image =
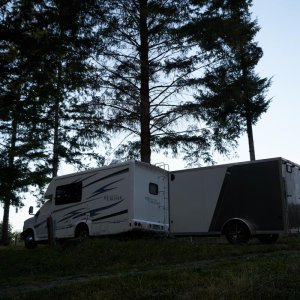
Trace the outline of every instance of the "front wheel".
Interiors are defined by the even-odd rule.
[[[27,232],[24,239],[25,247],[28,249],[33,249],[37,247],[37,244],[34,238],[34,233],[32,231],[28,231],[30,232]]]
[[[232,221],[225,226],[224,231],[225,236],[229,243],[234,244],[244,244],[248,242],[250,238],[250,233],[249,229],[247,225],[240,221]]]

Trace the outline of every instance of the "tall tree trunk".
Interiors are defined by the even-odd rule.
[[[52,170],[52,177],[56,177],[58,173],[59,165],[59,155],[60,141],[59,137],[60,119],[60,108],[61,88],[61,79],[62,81],[61,74],[61,64],[58,68],[57,75],[57,80],[56,93],[54,101],[54,130],[53,145],[53,149]]]
[[[246,107],[246,122],[247,132],[249,148],[250,160],[253,161],[255,160],[255,155],[254,140],[253,136],[252,121],[251,112],[250,112],[248,107]]]
[[[57,98],[55,99],[54,110],[54,129],[53,146],[53,150],[52,169],[52,177],[56,177],[58,172],[59,164],[59,99]]]
[[[140,117],[141,131],[140,135],[141,141],[141,161],[145,162],[150,163],[151,157],[151,146],[150,142],[151,138],[150,127],[150,106],[149,83],[149,55],[148,32],[147,20],[148,14],[148,7],[147,0],[139,0],[140,14],[140,44],[140,60],[141,74],[140,78],[141,82],[140,93]]]
[[[2,226],[2,237],[1,244],[4,245],[8,245],[9,243],[9,233],[8,235],[9,229],[9,216],[10,204],[10,200],[8,199],[4,199],[3,219]]]
[[[6,185],[7,183],[6,191],[7,191],[5,196],[4,203],[3,215],[2,230],[2,245],[9,245],[9,214],[11,202],[11,191],[13,190],[14,172],[13,173],[14,167],[14,163],[16,152],[17,131],[18,127],[19,110],[19,106],[18,102],[14,105],[11,136],[10,148],[8,152],[8,171]]]
[[[248,87],[247,84],[249,76],[249,71],[247,67],[247,64],[245,60],[246,54],[245,55],[245,50],[242,46],[240,50],[241,55],[242,77],[242,84],[243,90],[242,90],[244,106],[245,107],[246,127],[248,139],[249,151],[250,156],[250,160],[253,161],[255,160],[255,156],[254,141],[252,125],[253,124],[252,119],[252,112],[250,108],[250,103],[251,99],[249,97]]]

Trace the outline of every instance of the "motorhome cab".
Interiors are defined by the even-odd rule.
[[[33,217],[25,221],[22,235],[28,248],[36,247],[36,243],[47,242],[49,231],[49,220],[51,220],[50,226],[53,233],[53,238],[60,239],[78,237],[86,235],[93,236],[114,234],[136,230],[143,230],[159,232],[168,232],[168,175],[164,169],[136,161],[128,162],[54,178],[49,185],[45,194],[46,202]]]

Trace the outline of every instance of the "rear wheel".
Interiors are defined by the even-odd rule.
[[[79,224],[77,228],[76,227],[75,237],[79,240],[81,241],[86,240],[89,236],[89,230],[86,224]]]
[[[279,234],[260,234],[262,235],[257,235],[258,240],[262,243],[265,244],[270,244],[274,243],[278,240],[279,236]]]
[[[229,243],[234,244],[244,244],[248,242],[250,238],[250,232],[248,226],[244,223],[240,221],[232,221],[225,226],[224,231],[223,231]]]
[[[25,247],[28,249],[33,249],[37,247],[37,244],[34,238],[34,234],[31,230],[27,232],[24,239]]]

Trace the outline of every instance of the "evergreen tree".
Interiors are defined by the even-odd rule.
[[[0,183],[1,187],[0,192],[0,199],[4,205],[2,233],[2,244],[8,244],[8,232],[9,210],[11,205],[18,206],[22,206],[22,192],[27,191],[27,186],[33,182],[41,186],[45,183],[42,169],[38,165],[32,166],[33,160],[41,157],[39,138],[39,134],[38,130],[34,130],[36,123],[32,116],[36,104],[32,99],[31,95],[33,86],[30,81],[32,65],[30,59],[33,39],[26,33],[30,32],[28,25],[22,21],[23,16],[19,12],[14,2],[7,1],[6,6],[1,6],[2,14],[0,26],[0,33],[1,37],[0,48],[0,66],[1,70],[0,79],[0,131]]]
[[[47,128],[47,141],[52,147],[47,146],[47,152],[50,159],[48,161],[49,167],[52,171],[52,177],[57,176],[61,159],[70,164],[82,165],[81,159],[84,154],[91,155],[101,161],[102,157],[95,155],[93,149],[104,135],[101,125],[101,115],[96,115],[93,105],[90,100],[89,90],[93,87],[95,71],[89,61],[89,56],[94,47],[94,43],[101,43],[94,34],[94,22],[89,12],[100,14],[101,10],[93,11],[96,1],[54,1],[46,0],[36,2],[40,5],[35,7],[36,13],[39,17],[39,27],[42,32],[43,37],[41,44],[44,59],[40,60],[41,71],[38,77],[42,75],[42,79],[39,83],[39,92],[43,97],[43,122]]]
[[[248,0],[242,0],[238,1],[228,1],[216,2],[212,9],[221,13],[223,17],[222,21],[222,25],[219,30],[219,35],[223,39],[215,41],[221,60],[213,70],[208,70],[204,81],[207,90],[200,92],[198,98],[202,108],[202,116],[208,123],[212,127],[233,139],[237,139],[242,133],[246,131],[248,137],[249,145],[250,159],[255,161],[255,155],[253,133],[252,127],[259,119],[262,113],[266,112],[270,102],[266,97],[266,93],[271,83],[270,79],[260,77],[255,71],[256,66],[263,54],[262,50],[254,40],[255,36],[259,29],[256,20],[251,20],[251,14],[249,11],[252,1]]]
[[[1,82],[0,114],[1,144],[0,148],[1,186],[0,198],[4,205],[3,224],[2,231],[3,243],[7,244],[8,234],[9,209],[11,205],[21,206],[21,192],[27,191],[28,185],[37,184],[42,188],[49,179],[49,175],[56,176],[61,157],[70,163],[81,163],[80,159],[84,153],[93,155],[99,159],[92,149],[103,135],[99,115],[95,115],[93,106],[90,102],[86,90],[93,82],[92,73],[93,69],[88,62],[88,55],[93,47],[91,36],[93,29],[88,13],[90,7],[88,2],[74,1],[33,1],[19,0],[2,7],[3,15],[0,26],[1,42],[0,54]]]
[[[135,0],[129,1],[103,1],[102,5],[107,8],[106,25],[101,27],[102,32],[106,46],[106,50],[96,57],[97,65],[102,74],[101,80],[102,92],[94,100],[105,112],[105,121],[108,129],[126,136],[123,143],[117,151],[118,155],[134,158],[139,158],[143,161],[150,162],[152,151],[170,150],[175,154],[181,151],[186,152],[188,157],[192,152],[198,154],[198,158],[209,161],[211,149],[224,150],[222,137],[215,138],[214,133],[201,122],[199,113],[195,113],[195,107],[200,107],[192,97],[191,88],[200,83],[204,73],[203,70],[214,61],[213,51],[204,52],[202,45],[191,38],[186,32],[190,19],[199,15],[205,17],[206,1],[202,1],[204,5],[192,6],[189,1]],[[204,34],[207,29],[200,27],[196,29]]]

